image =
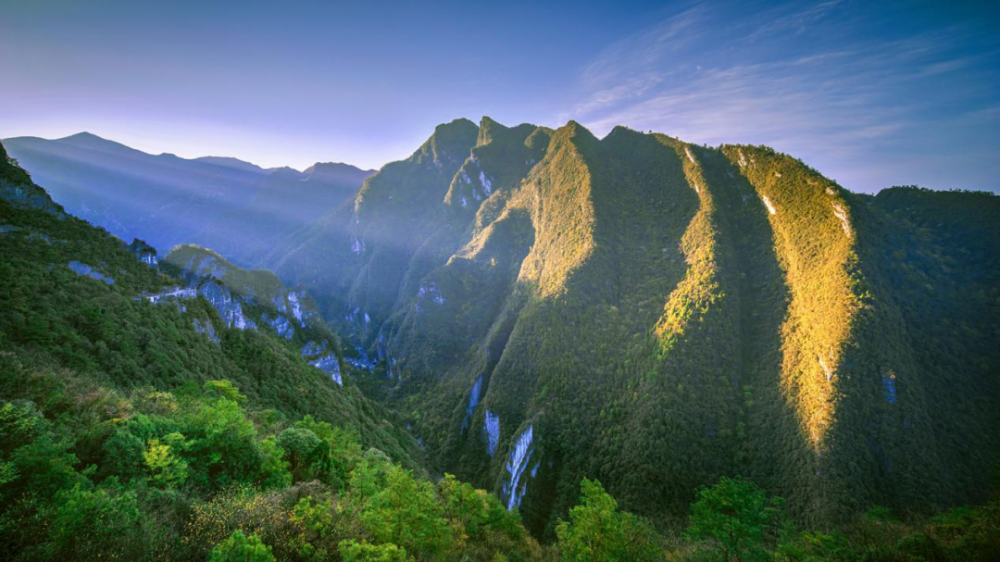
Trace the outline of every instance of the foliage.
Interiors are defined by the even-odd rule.
[[[305,560],[324,560],[329,554],[326,544],[333,530],[334,508],[330,500],[315,502],[312,497],[308,496],[301,499],[296,505],[289,520],[303,530],[297,539],[299,557]]]
[[[581,504],[570,510],[569,521],[560,521],[556,528],[558,543],[563,560],[577,562],[594,562],[624,560],[655,561],[662,557],[661,540],[649,524],[629,513],[618,511],[616,501],[604,491],[599,482],[584,479],[581,484]]]
[[[258,556],[311,561],[339,556],[342,540],[348,555],[406,557],[405,551],[383,544],[391,536],[420,557],[490,559],[502,548],[537,553],[538,547],[522,528],[505,530],[514,542],[491,543],[488,521],[480,525],[481,542],[451,543],[452,529],[460,523],[444,517],[444,501],[410,452],[418,450],[411,436],[392,425],[393,416],[350,385],[340,387],[305,363],[294,344],[269,333],[226,329],[211,306],[203,300],[186,301],[185,306],[151,304],[142,296],[177,282],[138,262],[121,242],[79,220],[42,209],[23,209],[0,199],[0,216],[5,227],[0,252],[0,527],[0,557],[6,560],[65,559],[196,559]],[[77,275],[64,265],[73,260],[87,263],[115,280],[113,284]],[[387,451],[367,454],[371,487],[350,487],[349,481],[363,482],[362,445],[383,445]],[[197,332],[195,320],[214,325],[218,343]]]
[[[452,541],[452,531],[443,517],[443,510],[435,494],[434,488],[429,482],[416,480],[411,472],[390,464],[373,455],[366,455],[356,469],[350,487],[357,492],[352,501],[362,527],[377,543],[391,543],[401,546],[416,557],[431,559],[442,557],[449,548]]]
[[[256,534],[246,536],[240,531],[235,531],[232,535],[213,549],[208,558],[209,562],[272,562],[276,560],[270,547],[264,544]]]
[[[405,562],[410,559],[404,549],[392,544],[387,544],[373,545],[363,541],[359,542],[352,540],[344,540],[339,544],[338,549],[341,557],[344,562]]]
[[[783,523],[781,511],[781,499],[769,498],[750,481],[739,479],[723,478],[715,486],[700,489],[692,507],[689,525],[686,532],[689,537],[696,539],[707,539],[717,545],[725,560],[752,561],[770,558],[776,544]]]
[[[172,447],[183,448],[185,442],[184,437],[179,433],[175,432],[165,436],[162,444],[158,438],[151,439],[146,450],[143,454],[146,465],[152,474],[150,482],[170,488],[183,484],[189,474],[187,462],[171,452]]]
[[[84,490],[79,483],[73,489],[59,493],[55,499],[55,508],[52,514],[47,548],[53,558],[76,557],[83,559],[107,558],[129,560],[135,555],[136,549],[141,546],[141,516],[138,506],[136,493],[132,491],[116,491],[105,488],[94,490]]]

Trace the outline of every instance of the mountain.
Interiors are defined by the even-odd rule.
[[[761,146],[704,147],[619,127],[600,140],[574,121],[555,130],[527,124],[508,128],[486,117],[479,125],[464,119],[442,125],[409,159],[389,164],[367,179],[356,197],[288,238],[262,261],[284,280],[303,285],[357,353],[366,355],[381,398],[412,415],[435,466],[497,492],[538,533],[546,532],[575,500],[581,477],[598,478],[624,507],[669,523],[683,517],[697,487],[726,475],[745,475],[787,498],[791,510],[803,521],[839,521],[875,503],[914,513],[985,497],[989,471],[1000,457],[1000,197],[983,193],[930,191],[912,187],[887,188],[875,196],[852,193],[796,159]]]
[[[174,248],[161,263],[161,267],[187,282],[187,288],[175,287],[148,297],[152,300],[181,298],[186,299],[201,295],[209,301],[228,325],[248,329],[270,329],[279,337],[289,340],[310,364],[324,371],[338,384],[342,386],[344,369],[339,340],[327,327],[311,298],[303,289],[288,290],[273,273],[263,270],[250,271],[237,267],[213,251],[192,245],[182,245]]]
[[[254,164],[232,157],[225,157],[208,156],[195,158],[194,160],[231,168],[243,171],[262,174],[268,174],[266,170]]]
[[[387,421],[392,415],[360,394],[347,365],[341,365],[338,339],[318,318],[311,300],[301,289],[287,290],[272,273],[243,271],[210,251],[189,247],[178,248],[163,259],[159,268],[137,258],[135,247],[67,213],[21,169],[9,163],[6,152],[0,147],[0,250],[3,256],[0,326],[5,364],[29,370],[65,369],[65,376],[97,380],[118,390],[128,390],[148,386],[163,390],[223,377],[238,384],[258,407],[278,407],[288,414],[311,414],[319,419],[355,427],[366,444],[378,447],[409,466],[419,466],[422,454],[413,438]]]
[[[619,127],[600,140],[576,122],[554,129],[525,124],[509,128],[485,117],[479,125],[464,119],[441,125],[410,158],[384,166],[351,195],[309,200],[313,219],[292,212],[279,237],[254,238],[245,214],[186,211],[228,251],[184,244],[164,258],[160,267],[181,283],[155,289],[199,294],[226,329],[247,328],[322,366],[327,380],[341,383],[403,413],[426,445],[432,466],[496,492],[540,536],[551,536],[554,523],[575,503],[581,478],[597,478],[623,507],[672,526],[684,517],[698,487],[728,475],[744,475],[783,497],[800,522],[840,522],[876,503],[914,514],[984,498],[989,470],[1000,460],[1000,200],[991,194],[893,187],[873,196],[852,193],[790,156],[759,146],[700,147],[661,134],[645,134]],[[220,174],[220,201],[251,184],[253,209],[279,208],[288,192],[307,200],[311,182],[346,172],[337,165],[258,171],[198,161]],[[90,136],[77,136],[59,147],[147,170],[152,157],[165,175],[181,158],[149,155]],[[67,214],[11,166],[0,180],[9,204]],[[66,259],[81,276],[119,280],[100,260]],[[127,221],[136,192],[123,190],[106,222]],[[281,190],[230,179],[235,176],[280,179]],[[312,315],[303,326],[293,311],[292,295]],[[186,237],[176,214],[156,218]],[[273,269],[274,273],[237,267],[240,263]]]
[[[213,248],[241,264],[252,264],[286,235],[321,216],[326,209],[335,207],[353,196],[367,173],[346,164],[329,171],[326,164],[318,164],[305,173],[290,169],[267,170],[233,158],[209,157],[190,160],[167,154],[151,155],[88,133],[81,133],[63,139],[49,140],[32,137],[19,137],[4,141],[9,151],[70,213],[85,219],[124,239],[140,238],[159,248],[167,250],[177,244],[194,243]]]
[[[365,397],[354,383],[355,371],[341,360],[336,338],[324,325],[301,289],[287,289],[272,273],[240,269],[213,252],[194,246],[177,247],[158,264],[146,258],[153,249],[139,240],[127,246],[120,239],[65,212],[0,146],[0,558],[7,560],[198,560],[239,557],[247,541],[256,542],[255,560],[443,560],[554,560],[524,529],[516,512],[507,512],[497,497],[448,476],[431,483],[420,445],[391,412]]]
[[[303,175],[307,176],[312,179],[325,181],[335,183],[355,185],[359,186],[367,177],[375,173],[375,170],[362,170],[349,164],[328,162],[330,163],[317,163],[303,171]]]

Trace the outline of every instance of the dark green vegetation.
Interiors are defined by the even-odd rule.
[[[377,361],[370,380],[381,384],[371,393],[409,415],[427,446],[432,465],[494,491],[520,509],[533,533],[553,538],[557,519],[573,505],[581,478],[599,478],[621,506],[669,527],[679,525],[699,485],[742,474],[787,499],[786,510],[800,525],[846,521],[877,503],[912,516],[986,498],[988,472],[1000,459],[1000,197],[979,193],[936,193],[909,187],[886,189],[876,196],[854,195],[795,159],[763,147],[729,146],[711,149],[618,127],[602,140],[574,122],[556,130],[524,125],[510,129],[485,118],[480,126],[462,119],[440,127],[410,159],[390,164],[367,180],[350,208],[343,207],[298,233],[263,262],[285,280],[303,284],[344,338]]]
[[[253,263],[256,256],[270,249],[293,230],[320,217],[324,212],[352,198],[364,179],[372,173],[345,164],[319,163],[302,172],[287,168],[267,170],[232,158],[211,158],[185,159],[169,154],[151,155],[87,133],[82,133],[62,139],[49,140],[32,137],[5,139],[8,150],[69,213],[89,221],[124,239],[140,238],[165,251],[180,243],[197,243],[214,249],[242,264]]]
[[[151,303],[142,295],[159,293],[178,283],[137,261],[122,242],[78,219],[42,210],[20,208],[1,200],[0,224],[3,228],[0,269],[0,329],[9,359],[4,366],[25,365],[24,377],[36,367],[42,371],[68,369],[105,387],[125,391],[148,387],[165,390],[217,379],[232,380],[260,410],[272,408],[294,418],[309,414],[333,423],[349,423],[358,429],[365,445],[379,447],[401,461],[413,464],[409,457],[420,455],[410,435],[393,430],[386,410],[368,400],[351,383],[341,388],[301,359],[297,346],[261,331],[229,329],[209,303],[201,298],[182,302]],[[113,283],[78,274],[67,266],[72,263],[82,263]],[[218,342],[199,331],[198,327],[210,327]]]

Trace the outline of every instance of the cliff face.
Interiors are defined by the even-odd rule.
[[[485,117],[479,128],[466,120],[443,125],[410,159],[388,165],[366,181],[355,201],[303,231],[270,258],[280,276],[307,285],[327,318],[342,329],[381,384],[383,395],[412,415],[438,467],[497,490],[539,530],[574,499],[574,485],[582,476],[599,477],[627,508],[668,517],[682,514],[695,488],[724,474],[746,473],[786,497],[801,516],[828,519],[875,502],[918,509],[980,495],[998,444],[1000,308],[1000,201],[992,195],[892,188],[874,197],[852,194],[795,159],[763,147],[731,146],[708,149],[667,137],[619,128],[600,141],[575,122],[555,130],[523,125],[509,129]]]
[[[181,301],[199,296],[204,297],[215,309],[227,327],[243,330],[266,330],[292,343],[309,363],[325,372],[341,387],[344,383],[343,370],[339,339],[328,329],[310,296],[301,288],[288,289],[272,272],[261,270],[250,271],[237,267],[213,251],[192,245],[182,245],[174,248],[163,261],[164,270],[186,281],[185,287],[172,287],[147,297],[152,303],[167,300]]]

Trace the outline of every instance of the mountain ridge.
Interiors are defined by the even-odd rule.
[[[376,358],[387,400],[420,415],[417,427],[438,466],[492,488],[522,508],[527,521],[539,532],[571,501],[558,483],[598,476],[624,505],[645,513],[680,514],[697,485],[726,474],[745,473],[783,493],[802,517],[834,520],[871,501],[917,508],[974,492],[988,470],[984,456],[952,467],[943,459],[967,453],[971,440],[930,428],[930,412],[950,410],[926,401],[944,364],[926,356],[922,369],[895,350],[912,349],[928,336],[899,334],[900,311],[891,294],[912,290],[914,278],[886,280],[884,240],[871,234],[873,225],[892,221],[896,188],[876,197],[853,194],[797,160],[764,147],[732,145],[710,148],[618,127],[601,140],[573,121],[555,130],[524,125],[509,129],[486,117],[477,131],[464,119],[441,126],[408,160],[390,164],[366,181],[351,210],[335,211],[268,258],[280,276],[310,286],[325,314],[355,346]],[[979,392],[989,404],[997,401],[996,354],[986,351],[997,339],[988,317],[970,314],[977,336],[966,344],[982,358]],[[997,314],[991,283],[1000,269],[990,260],[967,268],[978,305]],[[945,402],[965,411],[995,441],[988,428],[996,416],[958,390]],[[980,248],[1000,249],[1000,233],[985,219],[957,219],[975,225]],[[923,466],[902,468],[891,459],[920,457],[927,446],[943,450]],[[999,216],[996,196],[968,195],[982,200],[979,216]],[[551,464],[516,467],[527,451]],[[686,466],[662,455],[672,450],[694,460]],[[918,239],[908,239],[917,254],[931,251]]]
[[[9,150],[26,169],[34,171],[36,177],[69,212],[106,228],[123,239],[141,238],[162,249],[191,242],[214,248],[243,265],[250,265],[254,257],[303,224],[318,218],[324,209],[335,206],[352,197],[367,173],[346,168],[342,174],[314,175],[288,169],[287,174],[263,169],[238,160],[214,157],[187,159],[168,154],[152,155],[88,133],[81,133],[63,139],[49,140],[32,137],[18,137],[5,141]]]

